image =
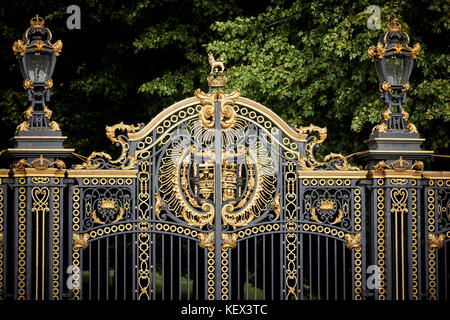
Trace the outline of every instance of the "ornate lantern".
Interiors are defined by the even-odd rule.
[[[35,103],[40,103],[43,107],[48,100],[49,101],[50,96],[48,91],[53,85],[52,76],[56,62],[56,57],[60,54],[62,47],[62,42],[59,40],[52,44],[52,35],[49,29],[44,27],[44,20],[37,15],[30,20],[30,26],[24,34],[22,40],[15,41],[13,45],[13,50],[19,61],[20,68],[24,79],[24,88],[29,91],[27,92],[33,108]],[[43,88],[45,92],[35,90]]]
[[[428,157],[433,151],[422,150],[421,145],[425,139],[421,138],[415,125],[409,122],[409,115],[402,107],[406,101],[406,94],[410,88],[409,79],[413,68],[414,62],[420,52],[420,44],[409,47],[410,40],[408,34],[403,31],[400,23],[394,19],[388,26],[388,32],[382,35],[377,45],[369,48],[368,53],[374,63],[378,78],[381,97],[387,105],[386,109],[381,115],[381,122],[373,127],[369,139],[365,141],[368,145],[368,150],[361,153],[359,157],[368,161],[368,169],[381,172],[385,169],[400,171],[410,168],[423,170],[423,159]]]
[[[31,104],[24,113],[25,120],[17,126],[16,135],[12,140],[16,146],[7,150],[18,160],[19,167],[31,167],[37,170],[43,170],[52,164],[60,163],[56,159],[64,158],[71,153],[74,149],[65,149],[62,145],[65,139],[57,122],[51,120],[52,112],[47,105],[50,100],[50,90],[53,86],[52,77],[56,62],[56,58],[60,55],[63,43],[59,40],[52,44],[52,34],[49,29],[44,26],[44,20],[37,15],[30,20],[30,26],[25,32],[21,40],[15,41],[12,48],[19,61],[20,69],[24,79],[23,85],[27,93],[27,97]]]
[[[403,31],[400,23],[395,19],[388,25],[388,32],[383,35],[376,46],[371,46],[368,51],[369,55],[374,63],[380,85],[381,96],[389,108],[382,115],[383,124],[378,126],[378,131],[384,133],[389,129],[398,130],[409,130],[411,132],[416,131],[412,124],[407,125],[408,115],[402,108],[402,104],[406,103],[406,92],[410,89],[409,78],[413,69],[414,61],[418,56],[420,49],[420,44],[416,43],[412,48],[408,46],[410,41],[408,34]]]

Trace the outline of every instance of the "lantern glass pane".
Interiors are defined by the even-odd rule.
[[[395,86],[401,86],[408,81],[410,69],[411,57],[407,56],[398,56],[394,55],[385,58],[385,65],[386,79],[390,85]]]
[[[48,79],[49,74],[51,70],[52,56],[48,54],[43,54],[37,55],[33,54],[29,54],[26,58],[26,70],[28,77],[33,83],[46,82]]]

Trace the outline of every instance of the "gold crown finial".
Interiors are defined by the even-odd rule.
[[[44,19],[37,15],[30,20],[30,24],[31,28],[38,29],[44,28],[44,23],[45,23]]]
[[[398,32],[402,31],[402,25],[396,20],[398,19],[394,19],[389,23],[388,27],[388,31],[391,32]]]

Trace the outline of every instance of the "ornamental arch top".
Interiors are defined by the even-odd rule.
[[[445,172],[424,172],[422,160],[431,153],[420,149],[421,138],[414,132],[382,132],[375,130],[367,142],[369,150],[359,154],[368,162],[367,170],[350,164],[345,156],[334,152],[318,160],[313,153],[327,138],[327,130],[313,125],[291,127],[265,106],[240,96],[240,89],[227,94],[223,90],[226,80],[224,63],[210,55],[211,72],[208,78],[209,92],[195,91],[194,96],[176,103],[164,110],[145,126],[120,123],[106,128],[106,137],[122,149],[116,160],[105,152],[95,152],[71,169],[66,169],[61,155],[72,151],[63,148],[61,131],[39,138],[20,128],[15,138],[16,147],[9,150],[15,157],[13,169],[0,171],[0,299],[236,299],[445,299],[448,293],[447,262],[443,258],[448,251],[449,227],[450,175]],[[368,265],[377,265],[376,286],[368,284]]]

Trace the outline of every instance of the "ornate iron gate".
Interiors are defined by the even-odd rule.
[[[361,299],[364,282],[362,275],[365,265],[365,240],[364,225],[365,190],[357,181],[366,176],[359,168],[350,166],[342,155],[331,154],[321,163],[314,158],[313,149],[326,138],[326,130],[314,126],[291,128],[270,110],[255,102],[241,97],[239,90],[229,94],[219,91],[204,93],[197,89],[195,96],[169,107],[145,127],[120,124],[107,128],[107,137],[122,147],[122,154],[115,160],[105,153],[93,153],[86,162],[68,171],[68,178],[75,178],[75,185],[70,187],[70,205],[72,209],[74,298],[173,299],[189,298],[202,299]],[[116,129],[127,133],[116,137]],[[321,167],[328,169],[312,171]]]
[[[368,141],[369,150],[359,154],[369,162],[364,170],[349,164],[346,157],[332,153],[318,160],[313,153],[326,139],[326,129],[314,126],[290,127],[271,111],[257,102],[241,97],[239,89],[228,94],[221,90],[226,80],[222,66],[212,59],[208,94],[197,90],[194,96],[170,106],[145,126],[119,124],[106,128],[106,136],[122,150],[116,160],[104,152],[93,152],[84,162],[68,170],[60,159],[74,150],[61,148],[64,138],[57,124],[36,128],[21,124],[14,138],[18,146],[8,150],[15,158],[12,170],[0,170],[0,299],[114,299],[118,300],[171,299],[281,299],[285,300],[352,299],[448,299],[449,201],[450,176],[448,172],[426,172],[420,160],[431,152],[420,150],[421,139],[417,132],[408,132],[412,126],[383,132],[375,127]],[[35,111],[50,121],[51,110]],[[394,115],[407,121],[409,116],[404,110]]]

